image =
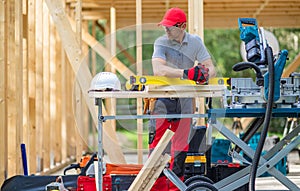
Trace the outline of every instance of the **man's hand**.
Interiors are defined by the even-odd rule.
[[[209,77],[209,69],[207,68],[203,65],[198,65],[194,67],[189,69],[185,69],[183,74],[183,78],[186,79],[193,80],[197,82],[195,83],[202,84],[207,84]]]

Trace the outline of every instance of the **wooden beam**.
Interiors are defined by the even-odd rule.
[[[140,0],[136,0],[136,65],[137,75],[143,75],[143,68],[142,49],[142,1]],[[138,160],[138,164],[143,164],[143,120],[141,119],[137,119],[137,148]],[[142,116],[143,112],[143,102],[142,98],[137,98],[137,114]]]
[[[76,129],[76,160],[79,161],[82,156],[83,152],[83,143],[82,130],[84,127],[82,114],[83,109],[83,105],[82,102],[84,98],[82,97],[81,92],[80,85],[77,80],[74,85],[75,85],[75,108]],[[82,0],[78,0],[76,1],[75,10],[75,17],[76,29],[75,31],[76,39],[80,48],[80,54],[82,54],[82,40],[81,36],[82,32],[82,20],[81,16],[82,12]]]
[[[43,3],[43,118],[44,122],[43,139],[43,149],[42,153],[43,163],[43,170],[45,171],[50,169],[50,144],[51,146],[50,133],[51,130],[50,125],[50,45],[50,20],[48,8],[47,8],[45,3]]]
[[[300,60],[300,52],[293,61],[293,62],[288,65],[284,70],[282,76],[285,77],[289,77],[289,75],[293,72],[298,70],[299,72]]]
[[[62,43],[65,50],[70,61],[73,70],[79,83],[83,93],[84,93],[84,97],[93,118],[94,123],[97,124],[98,120],[95,106],[92,99],[88,96],[87,92],[89,88],[92,77],[86,62],[84,55],[80,54],[80,48],[76,39],[74,32],[73,32],[69,21],[64,11],[61,1],[57,0],[46,0],[47,5],[58,32],[62,40]],[[104,144],[104,148],[110,158],[111,162],[120,163],[125,163],[125,159],[123,155],[120,147],[117,140],[116,134],[111,129],[109,121],[104,124],[104,138],[103,142]],[[105,110],[102,111],[106,114]]]
[[[56,133],[57,117],[57,111],[56,106],[57,108],[56,95],[56,80],[55,82],[56,74],[56,66],[57,68],[56,59],[56,40],[55,33],[56,33],[55,29],[55,25],[52,18],[52,21],[50,18],[50,41],[49,46],[50,50],[49,54],[50,56],[49,65],[50,63],[49,69],[50,93],[49,97],[50,107],[50,117],[49,115],[50,121],[50,129],[51,127],[50,134],[49,133],[51,143],[50,144],[50,168],[52,168],[56,165],[57,159],[56,154],[58,154],[56,148],[57,140],[56,136],[57,132]]]
[[[7,124],[7,95],[6,97],[7,89],[7,85],[6,87],[7,79],[7,47],[7,36],[6,29],[8,22],[6,16],[7,10],[8,10],[6,6],[7,6],[6,1],[1,1],[0,4],[0,153],[2,153],[0,156],[0,182],[1,186],[2,184],[7,177],[8,160],[7,145],[8,147]]]
[[[27,39],[27,52],[28,76],[29,106],[29,127],[28,131],[29,141],[27,149],[29,154],[29,156],[28,154],[30,171],[32,172],[36,172],[37,167],[36,154],[37,150],[36,149],[36,129],[35,112],[36,114],[35,107],[35,90],[36,92],[35,86],[36,88],[35,63],[36,56],[35,53],[35,20],[35,0],[28,0],[27,3],[27,26],[28,24],[27,31],[28,36]]]
[[[23,143],[26,144],[27,152],[28,153],[29,153],[28,146],[29,148],[30,139],[29,130],[30,126],[29,107],[29,91],[28,72],[28,61],[27,57],[28,55],[27,30],[27,23],[23,23],[23,54],[23,103]],[[28,20],[27,17],[27,1],[23,1],[23,20],[24,22]],[[29,165],[28,172],[29,174],[30,172],[30,165],[28,164]],[[30,163],[30,161],[27,162]],[[29,160],[29,155],[28,158]]]
[[[43,171],[42,170],[42,159],[43,141],[44,119],[43,113],[44,109],[43,98],[43,13],[43,2],[44,1],[40,0],[36,2],[36,6],[35,10],[38,17],[36,17],[35,25],[36,41],[35,39],[36,55],[36,61],[35,59],[36,67],[35,66],[36,71],[35,76],[36,86],[35,88],[37,89],[35,97],[36,97],[35,101],[36,109],[36,130],[37,135],[35,136],[37,137],[36,142],[36,148],[37,154],[36,152],[37,162],[37,172]]]
[[[148,159],[129,188],[128,191],[143,191],[150,190],[150,189],[154,183],[158,176],[154,176],[152,175],[157,175],[157,170],[159,175],[162,171],[164,169],[159,167],[163,166],[166,166],[159,161],[165,157],[162,157],[162,154],[165,149],[170,141],[174,134],[174,132],[168,129],[167,129]]]
[[[55,51],[55,73],[54,77],[55,85],[55,99],[56,105],[55,110],[56,108],[55,127],[55,135],[56,133],[55,140],[56,141],[55,148],[55,158],[57,163],[61,163],[62,159],[62,131],[61,115],[62,107],[61,99],[62,95],[62,91],[64,91],[62,88],[62,80],[61,82],[62,76],[62,66],[61,54],[63,53],[62,42],[56,30],[55,33],[55,46],[53,47]]]
[[[8,168],[7,173],[8,177],[17,174],[21,173],[21,159],[20,155],[19,148],[22,138],[22,129],[23,125],[22,116],[23,112],[22,97],[23,74],[22,57],[22,46],[23,38],[22,28],[23,30],[22,21],[22,2],[18,1],[8,1],[7,4],[7,13],[7,41],[7,74],[8,72],[6,83],[7,81],[7,103],[10,107],[7,107],[7,131],[10,138],[8,140]]]

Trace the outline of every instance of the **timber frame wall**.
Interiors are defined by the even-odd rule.
[[[0,2],[0,100],[0,186],[5,179],[17,174],[23,174],[20,144],[25,143],[26,145],[29,174],[41,174],[48,173],[66,165],[76,158],[78,159],[83,153],[89,151],[86,143],[88,132],[88,128],[81,127],[88,127],[88,110],[79,87],[76,81],[74,73],[65,53],[63,50],[62,42],[56,30],[55,25],[49,13],[49,9],[45,1],[39,0],[5,0]],[[82,47],[82,51],[86,51],[87,45]],[[81,116],[75,120],[76,115]]]
[[[127,80],[134,73],[116,58],[112,56],[115,42],[113,38],[110,49],[103,47],[88,31],[88,21],[83,22],[81,18],[81,0],[78,1],[75,13],[67,9],[63,0],[2,0],[0,4],[0,116],[0,186],[5,179],[20,174],[24,174],[23,170],[20,145],[24,143],[26,147],[29,174],[48,174],[74,161],[79,161],[81,156],[89,150],[87,142],[92,139],[93,152],[97,146],[96,136],[89,136],[90,131],[95,133],[96,128],[89,129],[89,115],[95,127],[97,123],[97,109],[92,99],[88,97],[88,90],[92,77],[95,73],[95,54],[97,53],[111,65],[111,71],[120,71]],[[103,139],[104,149],[112,163],[126,163],[120,146],[117,140],[114,121],[107,121],[103,128]],[[115,100],[108,100],[106,106],[112,103],[109,110],[103,109],[104,115],[114,114]],[[87,63],[88,47],[93,48],[92,63]],[[138,113],[142,113],[142,100],[139,100]],[[142,133],[139,133],[139,148],[142,147]],[[141,61],[141,45],[136,49],[140,54],[137,59]],[[141,148],[139,154],[139,163],[142,163],[142,153]],[[115,22],[110,25],[110,31],[115,30]],[[138,33],[137,38],[141,39],[141,29],[137,29]],[[90,71],[88,64],[92,65],[92,71]],[[138,129],[142,132],[142,124]],[[95,27],[95,23],[93,23],[93,32]],[[141,71],[141,65],[137,71]],[[112,18],[114,17],[112,9]],[[136,42],[141,44],[140,40]]]

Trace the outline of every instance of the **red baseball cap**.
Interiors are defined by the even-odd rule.
[[[168,27],[174,26],[175,24],[180,23],[186,22],[186,16],[184,12],[184,11],[179,8],[170,8],[165,14],[162,21],[157,25],[162,25]]]

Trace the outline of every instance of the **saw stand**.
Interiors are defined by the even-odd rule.
[[[102,111],[102,100],[106,98],[138,98],[161,97],[223,97],[226,90],[226,86],[217,85],[202,87],[200,86],[191,90],[191,92],[187,92],[187,87],[181,93],[179,88],[170,87],[167,91],[164,86],[162,92],[156,89],[154,92],[148,91],[137,92],[133,91],[105,92],[90,91],[89,96],[95,99],[98,110],[98,175],[97,173],[98,180],[97,185],[100,191],[102,191],[103,165],[102,159],[103,155],[102,130],[104,120],[119,119],[140,119],[163,118],[207,118],[209,123],[208,132],[211,128],[215,128],[229,140],[241,149],[245,154],[252,159],[255,151],[217,120],[219,118],[232,117],[254,117],[263,116],[265,112],[265,108],[250,109],[211,109],[205,114],[185,114],[163,115],[142,115],[128,116],[124,115],[114,116],[103,116]],[[181,191],[190,190],[171,170],[165,167],[170,158],[168,154],[161,155],[167,144],[171,139],[174,133],[168,129],[159,143],[159,144],[148,159],[130,187],[128,191],[145,190],[150,190],[156,179],[162,171]],[[300,190],[297,186],[274,167],[283,157],[287,156],[291,150],[300,144],[300,127],[296,127],[264,155],[260,159],[259,167],[256,175],[259,176],[266,172],[272,175],[284,185],[291,190]],[[250,170],[249,166],[212,185],[219,191],[224,191],[233,190],[249,182]],[[273,117],[300,117],[300,108],[279,108],[273,110]],[[236,151],[231,152],[232,157],[243,162],[248,161]]]
[[[97,187],[102,191],[103,165],[103,124],[106,120],[134,119],[145,119],[168,118],[207,118],[208,114],[183,114],[161,115],[127,115],[107,116],[103,116],[102,107],[102,103],[103,99],[108,98],[167,98],[171,97],[186,98],[209,97],[223,97],[227,87],[223,85],[196,85],[185,86],[178,85],[176,86],[164,86],[148,88],[143,91],[89,91],[89,96],[95,99],[95,103],[98,108],[98,169],[97,180],[98,178]],[[133,191],[142,190],[140,191],[150,190],[156,179],[160,174],[163,171],[168,178],[181,190],[186,190],[187,186],[170,170],[165,167],[171,156],[162,154],[164,150],[174,134],[171,130],[167,130],[166,132],[158,144],[159,144],[147,160],[140,172],[137,176],[129,189]]]

